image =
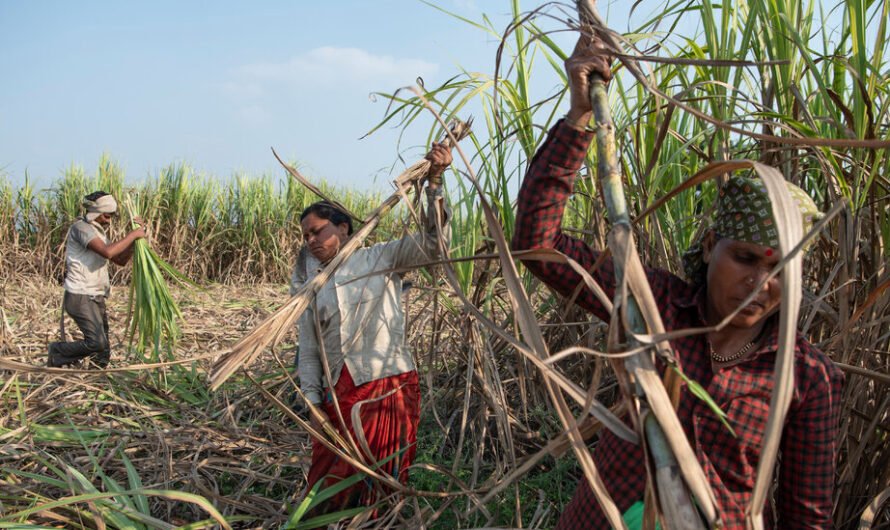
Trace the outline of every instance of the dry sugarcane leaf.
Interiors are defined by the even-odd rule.
[[[589,404],[587,393],[563,374],[538,357],[534,356],[528,356],[529,360],[543,373],[545,378],[551,381],[577,402],[585,406],[591,415],[603,422],[605,426],[620,438],[634,444],[639,444],[639,438],[635,432],[629,428],[608,409],[597,400],[592,400]]]
[[[863,512],[859,525],[859,530],[869,530],[873,528],[874,520],[881,508],[890,498],[890,488],[887,488],[874,498],[870,504],[866,508]]]
[[[566,348],[554,354],[542,362],[546,365],[551,365],[572,355],[581,354],[591,355],[608,359],[622,359],[633,356],[651,349],[651,345],[646,344],[641,345],[624,351],[608,352],[603,352],[580,346],[574,346]]]
[[[0,369],[19,372],[34,373],[39,373],[44,372],[66,374],[93,374],[97,372],[94,368],[52,368],[19,362],[0,357]],[[190,365],[198,360],[209,359],[217,354],[206,354],[193,357],[171,361],[155,363],[149,363],[131,364],[126,366],[116,367],[107,367],[102,369],[102,373],[121,372],[131,372],[163,368],[176,365]]]
[[[534,355],[526,358],[541,360],[550,355],[527,295],[522,285],[508,245],[499,222],[485,196],[485,192],[479,184],[469,160],[458,146],[458,151],[468,170],[467,176],[477,192],[481,209],[485,217],[498,252],[505,284],[513,307],[516,320],[525,339],[530,342],[531,351]],[[550,398],[563,425],[567,430],[580,465],[610,524],[616,528],[626,530],[626,526],[616,505],[606,490],[584,441],[577,427],[577,420],[573,417],[557,387],[551,378],[545,377],[545,384]],[[416,92],[417,96],[422,99],[431,112],[435,113],[420,93]],[[553,371],[551,367],[544,366],[542,371]],[[441,122],[441,118],[436,114],[437,119]]]
[[[698,501],[699,506],[712,524],[717,519],[716,500],[705,475],[679,421],[670,398],[650,357],[642,353],[624,362],[642,388],[652,412],[660,425],[687,485]],[[653,295],[635,247],[629,225],[615,225],[609,237],[617,267],[626,272],[624,278],[633,293],[646,326],[656,333],[664,333],[664,327]],[[672,360],[673,354],[669,343],[664,341],[656,344],[660,355]],[[622,301],[622,309],[627,310],[627,303]],[[629,324],[627,316],[621,320]]]
[[[595,279],[576,261],[555,249],[533,249],[513,253],[514,257],[525,260],[534,260],[560,263],[569,265],[573,270],[581,276],[584,285],[595,295],[606,311],[611,312],[612,308],[612,302],[608,297],[605,292]]]
[[[856,309],[843,328],[832,341],[828,347],[829,349],[835,346],[838,340],[851,330],[854,325],[862,316],[867,309],[874,304],[887,289],[890,289],[890,277],[887,277],[874,288],[869,294],[861,306]]]
[[[401,390],[402,386],[399,386],[380,396],[373,398],[360,401],[354,404],[350,411],[350,416],[352,428],[362,452],[362,456],[370,461],[375,469],[379,469],[382,462],[377,462],[377,458],[374,454],[369,445],[366,437],[361,416],[361,408],[364,404],[373,403],[380,401],[389,397]],[[393,458],[399,458],[395,455],[389,455],[384,457],[384,461]],[[391,478],[398,480],[397,476]]]
[[[470,512],[480,511],[488,518],[492,518],[491,513],[485,505],[480,503],[478,495],[479,491],[472,488],[457,476],[450,471],[439,466],[429,463],[422,462],[412,464],[409,469],[417,468],[432,471],[447,476],[452,483],[457,485],[461,492],[457,494],[453,493],[445,493],[437,495],[440,498],[453,497],[453,498],[465,496],[476,505]],[[429,524],[431,520],[426,520],[425,523]]]
[[[323,444],[326,448],[347,462],[352,466],[369,477],[379,481],[398,491],[408,491],[408,489],[398,481],[393,479],[387,475],[378,473],[377,470],[367,465],[362,461],[343,451],[344,442],[340,444],[331,443],[323,434],[314,430],[310,424],[301,418],[287,405],[248,375],[247,377],[251,380],[263,396],[269,400],[284,414],[290,419],[298,424],[316,440]]]
[[[356,444],[344,419],[336,392],[330,392],[332,401],[339,425],[343,429],[342,434],[331,422],[321,408],[308,401],[306,402],[313,414],[321,423],[325,431],[329,433],[334,442],[346,451],[351,453],[356,459],[364,462],[364,456]],[[324,341],[316,339],[319,350],[319,356],[326,381],[333,381],[327,354],[325,348]],[[323,337],[318,312],[313,311],[313,324],[316,337]],[[314,306],[315,299],[309,304]]]
[[[0,349],[7,348],[14,354],[21,354],[21,350],[16,344],[14,340],[15,338],[14,334],[8,322],[7,316],[3,307],[0,305]]]
[[[538,261],[556,263],[568,265],[581,276],[583,284],[579,284],[579,288],[586,286],[597,298],[600,303],[610,312],[612,307],[612,302],[594,278],[576,261],[555,249],[549,248],[539,248],[512,252],[512,257],[526,261]],[[498,259],[499,254],[481,254],[467,257],[442,259],[405,267],[383,269],[352,278],[343,284],[346,284],[372,276],[406,272],[425,267],[431,267],[444,264],[451,264],[472,261]]]
[[[588,404],[584,390],[579,386],[550,365],[552,358],[539,359],[532,351],[529,346],[521,342],[488,318],[476,307],[456,288],[455,291],[465,304],[465,309],[472,314],[477,320],[500,338],[512,346],[542,370],[542,375],[556,384],[579,404],[585,407],[589,414],[595,417],[617,436],[631,443],[638,444],[639,439],[635,432],[626,425],[606,407],[596,400]],[[453,269],[445,266],[446,277],[454,274]],[[450,281],[457,285],[457,278],[453,277]],[[447,261],[442,263],[447,265]]]
[[[360,222],[363,220],[352,212],[341,203],[326,196],[318,187],[313,184],[294,168],[282,160],[277,153],[274,148],[271,148],[273,155],[291,176],[297,180],[298,182],[311,191],[318,197],[335,205],[342,211],[355,220]]]
[[[241,366],[248,365],[267,347],[277,344],[292,327],[297,320],[307,308],[317,292],[333,275],[337,268],[355,252],[378,224],[380,217],[375,216],[351,236],[338,253],[318,275],[302,286],[294,296],[282,307],[243,338],[218,360],[213,365],[210,376],[211,390],[215,390]]]
[[[748,527],[759,530],[763,528],[763,511],[772,478],[785,418],[793,395],[794,375],[794,345],[796,340],[797,322],[802,294],[802,254],[797,252],[785,265],[783,275],[778,349],[774,374],[775,384],[770,403],[770,409],[752,497],[748,510]],[[780,255],[787,257],[792,250],[803,238],[802,220],[797,207],[786,186],[781,173],[774,168],[752,161],[751,166],[766,185],[778,234]]]
[[[881,414],[877,414],[871,420],[866,429],[863,430],[864,434],[856,441],[858,442],[855,448],[851,450],[847,458],[847,462],[858,462],[868,446],[869,442],[879,431],[878,426],[883,419]],[[854,466],[848,465],[841,474],[837,483],[843,483],[851,480],[854,469]],[[890,393],[887,393],[876,410],[881,411],[886,411],[890,401]]]
[[[619,437],[631,443],[639,444],[639,436],[597,400],[588,400],[585,391],[549,364],[553,362],[551,356],[540,360],[528,346],[506,332],[493,322],[468,300],[460,288],[452,263],[460,260],[445,259],[430,263],[428,265],[444,265],[443,269],[450,284],[468,312],[472,313],[477,320],[540,368],[545,378],[549,378],[593,416]],[[546,261],[568,264],[579,273],[592,292],[597,293],[606,307],[612,308],[611,302],[593,278],[574,260],[555,250],[549,249],[536,249],[517,252],[512,255],[526,259]],[[500,254],[492,254],[491,258],[500,258]],[[395,268],[386,272],[397,272]],[[468,391],[465,395],[470,396]]]
[[[835,362],[835,365],[845,372],[863,376],[882,383],[886,385],[890,385],[890,375],[872,370],[867,369],[860,367],[838,362]]]
[[[480,501],[480,507],[485,505],[497,495],[527,473],[542,459],[548,455],[558,459],[572,446],[567,431],[552,439],[535,454],[526,459],[522,464],[511,472],[490,489]],[[578,428],[585,440],[589,439],[605,426],[595,418],[587,417],[579,423]],[[615,407],[613,414],[618,415],[625,404],[621,403]],[[470,514],[481,508],[477,507],[470,511]]]

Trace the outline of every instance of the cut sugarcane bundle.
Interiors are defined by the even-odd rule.
[[[179,326],[177,321],[182,318],[182,314],[168,287],[165,277],[184,285],[196,285],[180,272],[160,258],[145,239],[138,239],[134,242],[129,307],[129,342],[131,347],[135,343],[141,353],[151,349],[150,361],[160,360],[161,345],[172,346],[179,336]],[[132,219],[138,216],[131,197],[127,196],[124,203]]]

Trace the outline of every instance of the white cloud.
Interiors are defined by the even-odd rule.
[[[243,85],[265,85],[271,83],[282,83],[290,85],[300,85],[308,88],[329,86],[341,83],[359,83],[367,87],[378,88],[382,85],[391,86],[400,86],[412,83],[418,76],[429,77],[438,71],[439,65],[418,59],[401,59],[386,55],[374,55],[365,50],[354,48],[320,47],[281,63],[261,63],[246,65],[238,69],[237,76]]]
[[[454,0],[453,4],[456,8],[455,11],[464,14],[461,16],[467,16],[467,13],[479,13],[480,9],[475,0]]]

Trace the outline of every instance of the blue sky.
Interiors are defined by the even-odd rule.
[[[285,159],[297,161],[306,174],[335,184],[380,189],[398,155],[398,131],[389,129],[358,140],[383,117],[387,101],[368,98],[373,91],[387,92],[412,84],[419,75],[432,87],[458,71],[457,64],[472,70],[493,71],[497,42],[483,32],[415,0],[344,1],[179,1],[123,2],[90,0],[66,1],[0,0],[0,67],[5,82],[0,83],[0,171],[19,184],[27,171],[34,182],[46,186],[74,162],[92,174],[103,152],[124,166],[129,181],[137,181],[172,162],[186,161],[197,170],[225,179],[237,172],[255,175],[281,172],[269,149],[273,146]],[[484,12],[507,25],[508,1],[443,1],[436,5],[478,21]],[[420,145],[433,117],[414,126],[402,143],[402,149]],[[415,158],[423,152],[408,150]]]
[[[425,134],[434,120],[430,115],[412,125],[400,140],[400,131],[388,127],[360,140],[385,115],[387,100],[369,98],[374,91],[391,92],[422,77],[431,88],[464,69],[492,74],[499,41],[489,34],[417,0],[157,0],[147,1],[89,0],[0,0],[0,175],[20,185],[26,172],[39,187],[48,185],[73,163],[93,173],[103,152],[124,166],[129,182],[136,182],[174,162],[188,162],[196,171],[228,180],[235,173],[284,175],[270,151],[271,146],[311,178],[353,188],[382,190],[404,163],[397,161],[400,152],[409,164],[424,154]],[[500,33],[509,23],[510,0],[429,0],[437,6],[476,22],[486,14]],[[628,0],[600,0],[597,4],[608,25],[619,31],[629,31]],[[551,95],[560,81],[539,67],[534,77],[535,100]],[[563,47],[570,48],[574,33],[552,35]],[[662,0],[643,3],[638,11],[661,10]],[[544,3],[525,1],[520,8],[530,11]],[[676,32],[688,37],[698,29],[686,26]],[[550,15],[566,16],[550,8]]]

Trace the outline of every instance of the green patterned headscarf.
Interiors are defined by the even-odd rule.
[[[710,228],[721,237],[774,248],[778,248],[778,233],[772,213],[770,200],[764,184],[760,179],[741,177],[732,177],[722,188],[719,193],[716,216]],[[787,188],[796,203],[802,217],[804,233],[808,232],[814,223],[823,215],[806,192],[799,187],[786,181]],[[705,265],[702,260],[702,242],[700,238],[683,256],[684,270],[688,280],[697,283],[704,280]]]

